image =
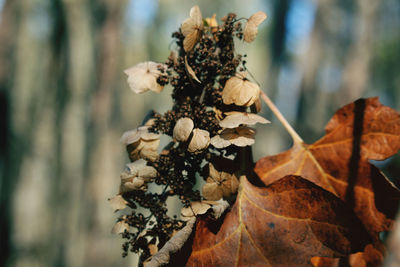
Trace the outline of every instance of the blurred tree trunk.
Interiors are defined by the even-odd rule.
[[[15,35],[12,33],[16,31],[14,16],[15,2],[8,0],[4,4],[1,14],[0,31],[0,38],[1,42],[0,51],[0,135],[0,208],[1,212],[0,221],[0,266],[5,266],[9,260],[9,256],[13,248],[11,238],[12,226],[11,213],[12,215],[11,199],[16,183],[15,179],[9,179],[15,171],[14,165],[12,164],[13,160],[10,156],[10,146],[12,139],[12,133],[10,121],[10,93],[11,81],[10,76],[12,67],[13,49],[13,44],[15,41]]]
[[[271,33],[268,39],[270,41],[269,46],[271,61],[269,69],[267,83],[268,81],[268,95],[273,101],[276,97],[278,85],[277,83],[280,70],[287,60],[286,49],[286,25],[287,17],[291,2],[291,0],[277,0],[273,2],[273,17]]]
[[[357,12],[354,30],[354,34],[355,38],[349,51],[346,60],[343,71],[343,75],[341,89],[342,91],[340,95],[341,97],[340,103],[350,102],[360,98],[367,87],[367,82],[371,79],[370,62],[373,55],[377,19],[379,7],[381,4],[381,0],[375,0],[369,1],[357,0]]]
[[[28,0],[6,1],[2,14],[0,29],[1,46],[0,51],[0,89],[2,138],[0,145],[2,151],[0,169],[1,173],[0,194],[2,215],[0,219],[1,265],[36,266],[111,266],[121,259],[119,248],[109,250],[110,236],[103,232],[111,227],[108,222],[115,219],[111,212],[105,216],[103,210],[108,205],[105,196],[110,194],[110,188],[117,186],[116,180],[109,179],[119,173],[103,163],[107,161],[116,166],[115,161],[120,161],[120,147],[114,145],[118,139],[110,130],[115,97],[113,89],[118,86],[122,58],[121,27],[126,1],[102,1],[54,0],[49,4]],[[49,16],[50,25],[42,25],[39,16]]]

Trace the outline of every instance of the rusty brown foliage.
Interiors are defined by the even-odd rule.
[[[326,127],[326,135],[312,145],[296,142],[291,149],[278,155],[264,157],[257,162],[254,170],[266,187],[255,186],[246,179],[241,179],[239,192],[235,204],[219,225],[207,219],[198,220],[187,266],[339,266],[343,261],[352,266],[379,266],[382,262],[385,250],[378,233],[390,230],[398,207],[399,191],[369,160],[383,160],[397,153],[400,148],[400,115],[394,110],[381,104],[377,98],[362,99],[345,106],[337,111]]]
[[[304,266],[310,264],[310,259],[314,256],[339,257],[361,249],[369,241],[368,234],[351,210],[346,207],[343,202],[332,194],[310,182],[298,176],[287,176],[265,187],[256,187],[243,177],[241,181],[241,187],[235,204],[232,209],[223,220],[223,224],[219,228],[216,222],[205,219],[199,222],[195,233],[191,256],[188,261],[187,266]]]

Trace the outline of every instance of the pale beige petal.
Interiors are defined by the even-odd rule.
[[[135,161],[130,163],[126,164],[126,168],[123,174],[125,173],[128,175],[125,177],[134,177],[138,176],[139,172],[140,169],[146,166],[147,162],[146,161],[142,159],[139,159]]]
[[[209,203],[199,201],[197,202],[191,202],[189,207],[182,208],[181,213],[182,216],[185,217],[191,217],[204,214],[208,211],[211,206]]]
[[[120,140],[123,144],[127,145],[132,144],[136,142],[141,139],[148,141],[148,140],[152,140],[159,139],[161,135],[159,134],[153,133],[148,131],[148,130],[150,126],[142,126],[135,129],[124,132]]]
[[[186,141],[189,137],[194,127],[194,125],[193,121],[189,118],[184,117],[186,118],[181,118],[177,121],[175,126],[173,130],[173,138],[180,142],[182,142]]]
[[[257,26],[263,22],[267,17],[266,13],[262,12],[263,11],[258,11],[249,18],[248,22],[254,23]]]
[[[120,195],[118,195],[114,197],[109,199],[110,206],[116,211],[121,210],[125,208],[127,203],[129,203]]]
[[[159,154],[156,150],[150,149],[142,149],[140,152],[139,157],[142,158],[143,158],[151,162],[153,162],[157,160],[159,156]]]
[[[217,27],[218,25],[218,23],[216,19],[216,15],[215,12],[211,18],[207,18],[205,19],[209,27]]]
[[[161,134],[154,133],[149,131],[150,126],[144,125],[146,126],[140,126],[138,129],[138,130],[140,134],[140,138],[147,141],[152,140],[159,139],[161,136]]]
[[[120,139],[121,143],[128,145],[136,142],[140,140],[140,131],[139,133],[138,129],[134,129],[132,130],[131,130],[124,132]]]
[[[147,62],[140,63],[124,71],[128,76],[128,83],[132,91],[136,93],[143,93],[149,90],[157,92],[161,92],[164,87],[157,83],[157,79],[161,74],[159,68],[166,68],[166,65],[157,63],[149,61]]]
[[[184,42],[184,50],[187,52],[193,49],[193,48],[199,39],[201,35],[201,32],[203,28],[203,24],[201,12],[198,6],[195,6],[191,8],[190,13],[190,18],[186,19],[182,24],[181,29],[182,33],[185,37]]]
[[[253,129],[249,127],[239,127],[234,129],[237,133],[237,135],[235,138],[231,138],[230,140],[232,144],[240,147],[249,146],[255,143],[255,136],[256,132],[255,129]]]
[[[211,144],[212,145],[217,148],[223,148],[227,147],[231,145],[231,142],[228,140],[223,138],[219,135],[215,135],[217,136],[212,137],[210,142]]]
[[[185,65],[188,72],[191,77],[199,83],[201,83],[201,82],[197,77],[194,71],[190,66],[187,61],[187,57],[185,55]]]
[[[138,177],[134,177],[131,182],[127,182],[123,184],[124,187],[131,190],[144,190],[145,188],[145,181],[142,179]]]
[[[188,146],[188,151],[193,153],[201,151],[205,149],[209,146],[210,142],[210,138],[209,133],[208,131],[196,128],[193,131],[193,136]]]
[[[258,11],[260,12],[257,12],[251,16],[245,26],[244,31],[244,41],[248,42],[248,43],[252,42],[256,38],[258,30],[258,25],[264,21],[267,17],[267,16],[264,12]]]
[[[184,45],[184,49],[186,52],[191,51],[197,42],[200,37],[200,31],[196,29],[195,29],[185,37],[183,44]]]
[[[130,151],[130,157],[132,160],[145,159],[151,161],[153,161],[157,159],[159,154],[157,150],[160,142],[160,139],[150,140],[149,141],[140,139],[140,140],[132,144],[129,145],[132,146],[132,151]]]
[[[238,77],[233,75],[226,83],[224,89],[222,93],[222,98],[225,105],[234,104],[240,106],[251,106],[256,100],[259,96],[260,92],[260,89],[258,85],[251,82],[243,78]]]
[[[183,35],[186,36],[193,32],[195,29],[195,25],[196,25],[193,19],[192,18],[188,18],[182,23],[181,28],[181,30]]]
[[[213,165],[214,164],[209,163],[209,176],[215,181],[220,181],[221,179],[220,174],[215,168]]]
[[[257,123],[261,123],[266,124],[264,123],[269,123],[269,121],[262,117],[258,115],[253,113],[237,112],[229,112],[227,117],[226,117],[221,121],[220,121],[219,125],[224,128],[235,128],[243,124],[249,125],[253,125]]]
[[[229,105],[229,104],[233,104],[235,103],[242,84],[242,79],[239,78],[235,76],[233,76],[227,81],[223,90],[222,95],[223,103]]]
[[[125,230],[129,231],[129,225],[124,221],[120,221],[118,222],[114,225],[114,226],[111,231],[111,233],[116,234],[124,233]]]
[[[190,16],[198,27],[202,27],[203,24],[201,11],[199,7],[199,6],[196,5],[192,7],[190,11]]]
[[[147,182],[151,180],[151,179],[156,177],[157,175],[157,171],[154,167],[150,166],[143,166],[143,167],[139,169],[138,176]]]
[[[245,106],[249,107],[250,106],[259,98],[260,90],[260,89],[258,85],[247,80],[243,81],[243,86],[239,92],[239,96],[238,103],[237,105],[241,106]]]
[[[219,185],[215,183],[207,183],[203,185],[202,191],[203,197],[207,199],[208,200],[216,200],[214,201],[221,199],[223,195],[223,193]]]

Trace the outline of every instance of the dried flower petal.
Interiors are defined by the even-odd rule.
[[[244,41],[245,41],[249,43],[253,41],[256,37],[258,31],[258,27],[267,17],[267,16],[264,12],[260,11],[258,12],[257,12],[251,16],[245,26],[244,31]]]
[[[206,21],[208,25],[211,29],[212,32],[216,32],[218,29],[217,30],[218,24],[218,23],[216,19],[216,15],[215,12],[211,18],[205,18],[205,22]]]
[[[236,193],[238,189],[239,184],[239,180],[237,178],[235,174],[231,174],[226,172],[220,172],[216,170],[214,166],[210,162],[209,167],[209,178],[207,178],[207,183],[203,185],[202,192],[204,197],[208,200],[218,200],[222,198],[222,197],[227,198]]]
[[[167,67],[163,64],[157,63],[149,61],[140,63],[124,71],[128,76],[128,83],[132,91],[136,93],[143,93],[149,90],[153,91],[158,93],[162,91],[164,86],[157,83],[157,78],[162,75],[161,71],[158,69],[162,68],[164,69]]]
[[[185,66],[189,75],[190,75],[190,77],[197,81],[198,83],[202,83],[201,82],[197,77],[194,71],[190,66],[187,61],[187,57],[185,55]]]
[[[209,146],[210,142],[210,135],[208,131],[196,128],[196,129],[193,130],[193,136],[189,144],[188,149],[189,152],[194,153],[199,152],[205,149]]]
[[[120,195],[118,195],[114,197],[109,199],[110,205],[114,210],[115,211],[121,210],[125,208],[127,203],[129,203]]]
[[[185,37],[183,44],[184,45],[184,49],[186,52],[191,51],[200,38],[202,30],[203,30],[203,22],[201,12],[198,6],[197,5],[193,7],[192,7],[190,11],[190,18],[186,19],[182,24],[181,29],[182,33]]]
[[[224,128],[235,128],[243,124],[249,125],[253,125],[257,123],[264,123],[262,124],[271,123],[268,120],[258,115],[253,113],[237,112],[233,111],[235,112],[229,112],[227,117],[226,117],[221,121],[220,121],[219,125]]]
[[[222,130],[222,131],[219,135],[215,136],[211,139],[211,143],[214,147],[219,148],[223,148],[228,146],[232,144],[241,147],[248,146],[254,144],[255,140],[254,141],[256,132],[255,129],[248,127],[242,126],[237,128],[229,129],[229,128]]]
[[[150,132],[147,130],[151,127],[148,125],[144,126],[141,126],[136,129],[131,130],[124,132],[121,138],[121,142],[127,145],[134,143],[141,139],[148,141],[152,140],[159,139],[161,135],[156,133]]]
[[[260,90],[259,86],[251,82],[246,79],[246,73],[238,73],[237,75],[232,77],[227,81],[223,90],[222,95],[223,103],[228,105],[233,104],[240,106],[250,106],[259,98]]]
[[[129,231],[129,225],[123,220],[118,222],[114,225],[114,226],[111,231],[111,233],[116,234],[124,233],[125,229],[127,231]]]
[[[148,160],[153,161],[158,158],[158,154],[157,150],[160,142],[159,138],[162,135],[154,133],[148,131],[150,126],[142,126],[138,128],[124,133],[121,138],[121,142],[127,145],[129,153],[131,160],[137,160],[141,158],[144,158]]]
[[[229,140],[225,139],[224,139],[219,135],[215,135],[217,136],[212,137],[210,141],[211,145],[212,145],[217,148],[223,148],[227,147],[231,145],[231,142]]]
[[[147,161],[140,159],[132,163],[127,164],[126,170],[121,173],[121,178],[120,193],[126,192],[134,190],[146,190],[147,188],[146,183],[151,181],[158,174],[155,168],[151,166],[147,166]]]
[[[182,220],[186,221],[190,219],[190,217],[193,217],[199,215],[204,214],[211,208],[211,204],[210,204],[206,202],[191,202],[190,206],[182,208],[181,211]]]
[[[127,189],[131,189],[126,191],[136,190],[145,190],[146,188],[145,181],[139,177],[135,177],[129,182],[125,182],[123,185],[124,188]]]
[[[173,138],[180,142],[182,142],[186,141],[189,137],[194,127],[194,125],[193,121],[189,118],[188,118],[184,117],[186,118],[181,118],[178,120],[177,121],[175,126],[173,130]]]
[[[222,190],[219,187],[217,183],[207,183],[203,185],[202,192],[204,198],[210,200],[217,200],[222,198],[223,194]]]

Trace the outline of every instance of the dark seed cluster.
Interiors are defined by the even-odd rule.
[[[198,42],[191,51],[185,52],[183,45],[184,36],[181,31],[175,32],[172,35],[179,49],[171,55],[165,63],[168,68],[157,80],[159,84],[164,85],[169,83],[173,88],[172,97],[174,101],[172,109],[163,114],[155,113],[153,117],[155,120],[150,131],[172,136],[175,125],[178,119],[185,117],[190,118],[194,123],[194,127],[208,131],[211,136],[215,136],[221,128],[218,123],[216,110],[222,111],[235,109],[240,110],[244,108],[224,105],[221,97],[223,89],[227,80],[235,75],[240,65],[244,66],[243,56],[235,53],[234,46],[234,37],[242,39],[243,35],[242,27],[235,14],[231,13],[223,19],[224,23],[216,28],[205,27]],[[131,227],[137,230],[133,233],[125,231],[122,236],[127,240],[123,245],[123,256],[127,255],[128,251],[141,254],[140,258],[142,262],[150,256],[149,244],[156,244],[160,248],[167,242],[173,233],[183,227],[184,223],[175,216],[169,218],[167,211],[166,201],[168,197],[177,196],[186,207],[191,202],[201,200],[200,192],[194,189],[197,177],[207,178],[205,171],[207,161],[215,155],[230,154],[237,153],[230,148],[219,151],[210,147],[203,152],[195,153],[188,152],[188,142],[179,142],[172,141],[161,153],[156,161],[147,163],[157,170],[157,176],[153,181],[155,185],[161,188],[162,193],[153,193],[141,191],[124,192],[123,197],[134,211],[128,215],[121,216],[118,220],[124,220]],[[197,79],[188,70],[187,64],[192,69]]]

